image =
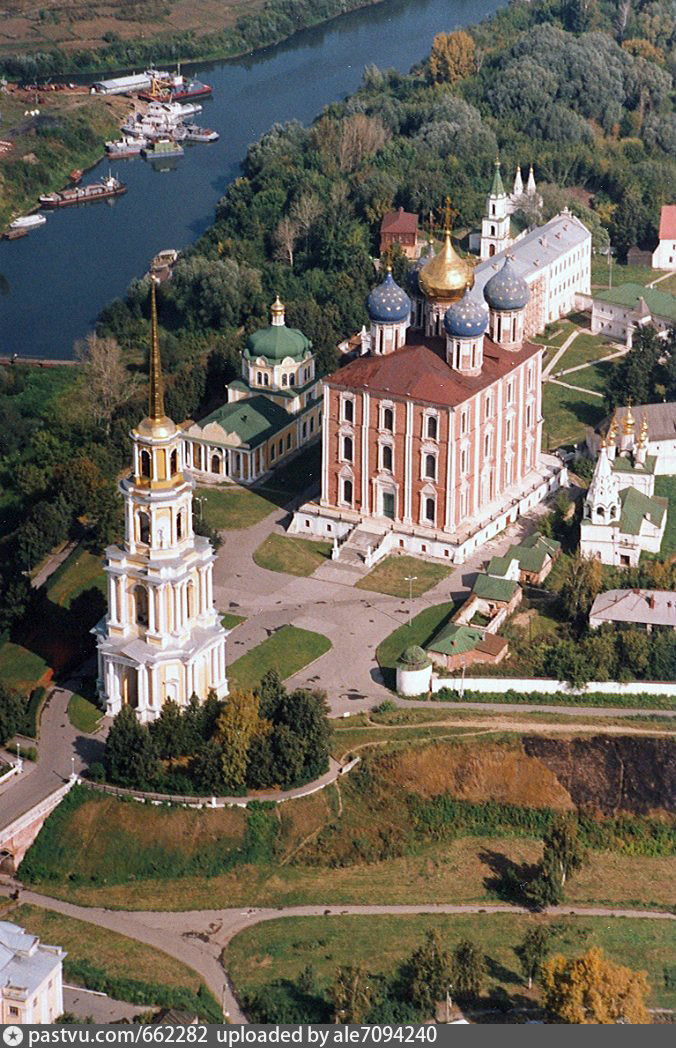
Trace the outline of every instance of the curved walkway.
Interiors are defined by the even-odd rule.
[[[244,1023],[248,1021],[239,1004],[220,960],[223,949],[239,932],[255,924],[287,917],[363,915],[368,916],[388,915],[530,913],[526,908],[505,904],[469,905],[436,904],[420,905],[395,905],[296,906],[279,908],[204,910],[181,912],[131,912],[82,907],[23,889],[20,901],[48,909],[107,929],[144,943],[177,958],[194,969],[204,980],[233,1022]],[[610,917],[623,917],[653,920],[676,920],[676,915],[668,912],[595,907],[556,906],[544,911],[551,916]]]

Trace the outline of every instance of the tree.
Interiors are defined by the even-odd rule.
[[[129,402],[135,391],[137,380],[126,368],[120,347],[115,339],[108,337],[100,337],[92,332],[82,341],[76,343],[75,354],[81,365],[80,372],[83,393],[82,402],[95,425],[102,428],[106,436],[109,437],[112,420],[117,410]]]
[[[334,1014],[334,1022],[344,1024],[359,1024],[364,1022],[371,1006],[373,992],[370,975],[360,965],[344,966],[338,968],[331,990]]]
[[[559,591],[559,598],[562,608],[566,615],[572,619],[580,619],[588,614],[594,600],[600,591],[602,580],[601,564],[597,559],[577,553],[569,558]]]
[[[114,784],[127,787],[145,789],[154,784],[159,774],[159,767],[153,741],[147,726],[140,724],[133,709],[128,705],[124,705],[114,719],[107,737],[103,760],[107,780]]]
[[[345,173],[350,173],[356,170],[365,159],[382,148],[388,138],[388,133],[380,120],[375,117],[369,117],[362,113],[355,113],[342,120],[338,149],[338,157],[340,170]]]
[[[651,1020],[646,1005],[649,987],[645,971],[637,972],[606,959],[601,949],[593,948],[579,958],[569,958],[557,954],[542,965],[541,980],[545,1009],[549,1022],[573,1024],[615,1024],[619,1022],[634,1024],[650,1024]]]
[[[150,725],[149,730],[159,757],[167,759],[183,756],[192,751],[187,744],[184,715],[178,704],[172,700],[168,700],[163,705],[158,718]]]
[[[472,36],[463,29],[449,33],[439,33],[434,38],[432,50],[428,63],[429,74],[432,81],[454,83],[474,73],[476,68],[475,42]]]
[[[218,794],[223,787],[223,752],[221,747],[214,739],[200,744],[194,753],[190,766],[191,777],[198,791],[202,794]]]
[[[516,949],[524,976],[527,981],[528,988],[532,989],[533,981],[538,978],[542,966],[548,956],[551,939],[550,929],[540,923],[528,929],[522,942]]]
[[[21,727],[24,711],[24,703],[20,695],[0,682],[0,745],[3,745],[17,733]]]
[[[294,255],[295,245],[298,238],[298,225],[290,218],[286,216],[281,220],[277,226],[274,234],[275,248],[275,257],[287,263],[291,269],[294,263]]]
[[[453,951],[452,960],[452,984],[456,994],[459,998],[470,999],[478,997],[481,992],[485,977],[485,963],[483,954],[474,942],[466,939],[461,941]]]
[[[565,883],[569,875],[581,868],[586,858],[585,851],[579,839],[577,819],[572,814],[555,814],[544,838],[543,857],[538,867],[536,876],[528,889],[529,898],[538,906],[558,905],[563,899]]]
[[[270,726],[259,714],[259,697],[250,691],[234,690],[229,696],[217,723],[216,740],[222,748],[222,774],[227,789],[240,789],[245,783],[249,749],[254,736],[265,735]]]
[[[407,968],[410,973],[410,998],[421,1012],[429,1016],[433,1014],[435,1003],[440,1000],[445,999],[451,979],[451,956],[442,945],[439,933],[435,930],[428,930],[424,941],[412,955],[408,961]]]

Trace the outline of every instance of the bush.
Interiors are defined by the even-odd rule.
[[[145,982],[137,979],[116,977],[111,976],[103,969],[86,960],[71,960],[67,958],[64,963],[64,974],[67,980],[74,981],[87,988],[118,999],[141,1005],[153,1005],[176,1008],[190,1012],[194,1011],[203,1021],[221,1023],[222,1019],[220,1008],[209,991],[202,985],[196,993],[185,987],[175,987]]]
[[[31,692],[28,704],[25,711],[22,728],[23,733],[28,736],[35,739],[38,737],[39,725],[42,713],[48,694],[44,687],[39,686]]]

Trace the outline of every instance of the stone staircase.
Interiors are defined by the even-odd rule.
[[[368,529],[362,526],[358,526],[353,531],[345,543],[340,546],[338,561],[342,563],[357,566],[363,569],[369,547],[374,551],[382,539],[382,534]]]

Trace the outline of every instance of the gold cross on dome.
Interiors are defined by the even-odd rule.
[[[451,203],[451,198],[447,195],[445,199],[445,204],[442,210],[445,225],[445,229],[450,231],[452,227],[452,220],[458,216],[459,212],[458,210],[452,208]]]

